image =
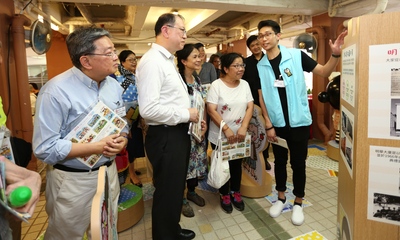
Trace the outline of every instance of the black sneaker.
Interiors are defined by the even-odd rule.
[[[243,211],[244,209],[244,203],[241,197],[241,196],[240,192],[232,192],[234,193],[230,194],[230,199],[234,207],[239,211]]]
[[[224,211],[224,212],[229,213],[231,213],[233,209],[232,206],[231,202],[230,195],[222,195],[220,199],[221,206]]]

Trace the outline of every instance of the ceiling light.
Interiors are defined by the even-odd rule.
[[[44,19],[42,15],[38,14],[38,20],[43,23],[43,19]]]
[[[51,23],[51,28],[56,31],[60,30],[59,29],[59,27],[53,23]]]
[[[173,11],[172,9],[172,14],[176,15],[180,14],[178,12],[178,10],[174,9]]]

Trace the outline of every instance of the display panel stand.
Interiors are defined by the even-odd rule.
[[[340,150],[338,188],[338,227],[339,239],[369,240],[378,239],[400,239],[400,219],[396,220],[395,215],[382,214],[396,210],[398,217],[400,204],[399,177],[400,163],[392,161],[385,157],[385,153],[391,152],[395,159],[400,156],[400,136],[390,135],[390,114],[391,102],[400,101],[400,95],[391,94],[390,75],[391,66],[400,66],[400,30],[397,26],[400,21],[400,12],[375,15],[366,15],[351,19],[348,24],[348,35],[345,39],[345,44],[342,48],[341,103],[341,130],[339,146]],[[383,195],[387,199],[383,202]],[[385,184],[387,180],[391,184]]]

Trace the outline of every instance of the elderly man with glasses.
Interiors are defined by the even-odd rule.
[[[167,13],[160,16],[155,25],[156,40],[149,51],[144,54],[139,63],[137,71],[137,79],[139,107],[141,115],[146,121],[149,126],[145,141],[145,147],[148,158],[153,167],[153,181],[155,188],[152,210],[152,236],[154,240],[167,240],[192,239],[196,236],[192,230],[184,229],[179,225],[190,153],[191,142],[188,134],[189,122],[199,122],[199,114],[197,109],[191,107],[187,86],[175,67],[174,58],[174,52],[183,49],[187,37],[182,16]]]
[[[97,103],[101,101],[113,111],[113,118],[124,117],[125,109],[122,97],[122,89],[119,83],[109,76],[117,70],[118,64],[118,57],[108,32],[101,28],[82,28],[76,30],[66,37],[66,44],[74,67],[56,76],[42,87],[37,99],[33,139],[33,148],[35,156],[40,160],[48,164],[46,180],[46,210],[49,220],[44,239],[81,239],[90,227],[90,217],[92,201],[97,189],[98,169],[102,166],[108,166],[108,175],[111,193],[109,197],[111,200],[114,218],[114,223],[116,223],[119,192],[119,185],[115,160],[115,156],[127,145],[127,138],[128,128],[124,128],[121,133],[105,136],[99,141],[77,142],[64,139],[69,132],[75,128]],[[96,153],[101,156],[94,166],[90,167],[78,159],[78,157],[88,157]]]

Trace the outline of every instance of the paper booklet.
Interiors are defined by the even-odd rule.
[[[193,107],[196,108],[197,108],[199,116],[199,120],[197,123],[191,122],[189,128],[189,133],[195,138],[197,142],[201,142],[202,141],[201,137],[202,133],[201,126],[201,121],[203,120],[205,108],[205,104],[203,99],[201,93],[197,91],[194,91],[194,96],[193,94],[194,102]]]
[[[15,163],[12,147],[10,140],[10,135],[11,133],[9,129],[4,125],[0,127],[0,155],[2,155],[12,162]]]
[[[277,138],[277,142],[269,141],[270,142],[274,144],[278,145],[287,149],[288,149],[287,141],[284,139],[279,137],[275,137]]]
[[[225,160],[232,160],[251,156],[251,134],[247,132],[246,135],[245,139],[243,142],[239,142],[231,144],[230,145],[227,139],[222,139],[221,145],[222,159]]]
[[[0,205],[1,205],[9,212],[15,216],[19,219],[27,223],[29,223],[28,220],[32,216],[28,213],[23,213],[19,212],[12,208],[11,207],[8,203],[7,197],[5,194],[6,189],[5,170],[5,164],[4,162],[0,162]]]
[[[82,121],[70,132],[63,138],[69,140],[75,143],[84,143],[95,142],[100,140],[107,136],[120,133],[122,129],[126,126],[127,122],[123,119],[111,109],[107,106],[100,100]],[[79,157],[77,159],[87,166],[91,168],[98,162],[102,155],[103,154],[94,154],[89,156]]]

